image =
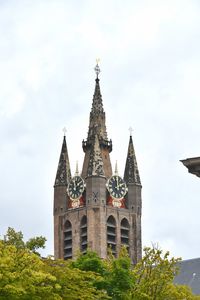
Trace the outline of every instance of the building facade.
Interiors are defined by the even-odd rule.
[[[63,259],[75,258],[78,252],[85,252],[88,248],[97,252],[101,258],[106,258],[108,248],[111,248],[113,254],[117,257],[122,246],[125,245],[130,255],[132,262],[135,263],[141,258],[141,210],[142,206],[141,191],[142,188],[135,154],[131,131],[128,146],[128,150],[123,178],[118,175],[117,165],[113,173],[110,158],[112,150],[112,141],[108,139],[106,127],[106,121],[99,81],[99,73],[100,71],[98,63],[95,68],[96,73],[95,88],[89,120],[89,125],[87,139],[82,141],[82,147],[85,154],[81,175],[77,169],[74,176],[71,175],[70,164],[67,147],[66,138],[64,135],[62,146],[54,187],[54,252],[55,258],[65,258]]]

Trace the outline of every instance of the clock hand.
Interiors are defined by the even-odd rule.
[[[124,183],[120,183],[122,184],[119,184],[119,187],[124,186]]]
[[[74,192],[76,189],[76,183],[75,179],[73,180],[74,186]]]
[[[119,188],[119,181],[118,177],[116,177],[117,187],[118,190]]]

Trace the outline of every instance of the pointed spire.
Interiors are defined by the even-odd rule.
[[[91,113],[96,114],[102,113],[104,112],[103,107],[102,97],[101,94],[99,82],[99,74],[101,71],[98,64],[100,60],[98,59],[96,59],[97,64],[96,65],[94,69],[97,77],[96,76],[96,80],[95,78],[96,83],[93,97],[92,108]]]
[[[107,140],[107,135],[105,121],[105,113],[103,107],[102,95],[101,94],[99,81],[100,81],[98,76],[100,72],[100,69],[97,60],[97,64],[95,68],[96,76],[95,82],[96,80],[94,95],[93,94],[92,108],[90,114],[90,118],[88,136],[88,141],[94,141],[94,138],[95,134],[98,134],[99,139],[103,140]]]
[[[141,184],[138,167],[137,164],[134,148],[132,138],[132,128],[130,128],[130,138],[129,142],[128,151],[126,162],[125,170],[124,175],[124,179],[127,184],[130,183]]]
[[[93,96],[93,100],[91,113],[95,115],[99,115],[99,114],[104,112],[103,106],[102,97],[100,89],[99,79],[98,77],[94,80],[96,81],[94,94]]]
[[[71,178],[71,174],[69,160],[67,148],[66,139],[65,132],[66,134],[66,130],[65,128],[63,129],[64,133],[63,142],[61,152],[58,166],[57,171],[55,182],[55,186],[62,185],[67,185]]]
[[[95,136],[95,140],[90,153],[88,168],[87,176],[105,176],[104,170],[103,167],[103,162],[102,158],[101,153],[99,142],[99,140],[97,134]]]
[[[105,113],[103,107],[102,97],[101,95],[99,81],[99,75],[100,71],[99,66],[97,60],[97,64],[95,68],[96,76],[95,82],[96,81],[92,104],[92,108],[90,113],[89,126],[88,130],[87,139],[82,141],[82,146],[84,153],[85,151],[85,155],[82,172],[83,179],[90,175],[94,173],[96,174],[96,171],[94,171],[94,161],[94,157],[101,160],[102,166],[98,160],[97,165],[99,168],[98,175],[104,176],[104,171],[107,178],[112,175],[112,169],[109,154],[112,150],[112,141],[107,138],[106,124],[106,120]],[[93,153],[95,152],[94,148],[98,148],[99,154]],[[98,141],[98,147],[96,146]]]
[[[97,115],[104,112],[103,108],[102,97],[100,89],[99,80],[98,76],[100,72],[100,69],[98,63],[99,63],[99,59],[96,60],[97,64],[94,69],[96,74],[96,78],[95,80],[96,82],[94,94],[93,96],[93,100],[91,113],[94,113],[92,114]]]

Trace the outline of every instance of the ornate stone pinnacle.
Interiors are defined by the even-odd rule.
[[[103,164],[100,147],[99,142],[99,140],[97,134],[95,136],[95,140],[92,146],[92,149],[91,149],[89,161],[87,175],[90,176],[105,176],[104,170],[103,168]]]

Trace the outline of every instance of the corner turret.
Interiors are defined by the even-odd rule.
[[[132,261],[135,263],[141,259],[142,255],[142,251],[141,230],[141,222],[142,204],[142,200],[141,193],[142,187],[138,169],[137,162],[134,149],[132,137],[132,130],[130,127],[130,137],[129,141],[128,150],[124,175],[124,179],[126,183],[128,188],[128,192],[125,198],[126,198],[126,206],[133,214],[133,226],[135,234],[134,233],[133,243],[134,255],[132,252]]]
[[[67,186],[71,178],[71,173],[69,160],[67,146],[65,132],[66,134],[66,130],[67,129],[63,128],[64,134],[62,146],[56,175],[54,187],[54,254],[57,259],[57,257],[61,257],[63,256],[63,252],[61,246],[60,233],[59,231],[62,225],[62,217],[61,217],[66,211],[68,206],[67,199],[67,194],[66,192]]]

